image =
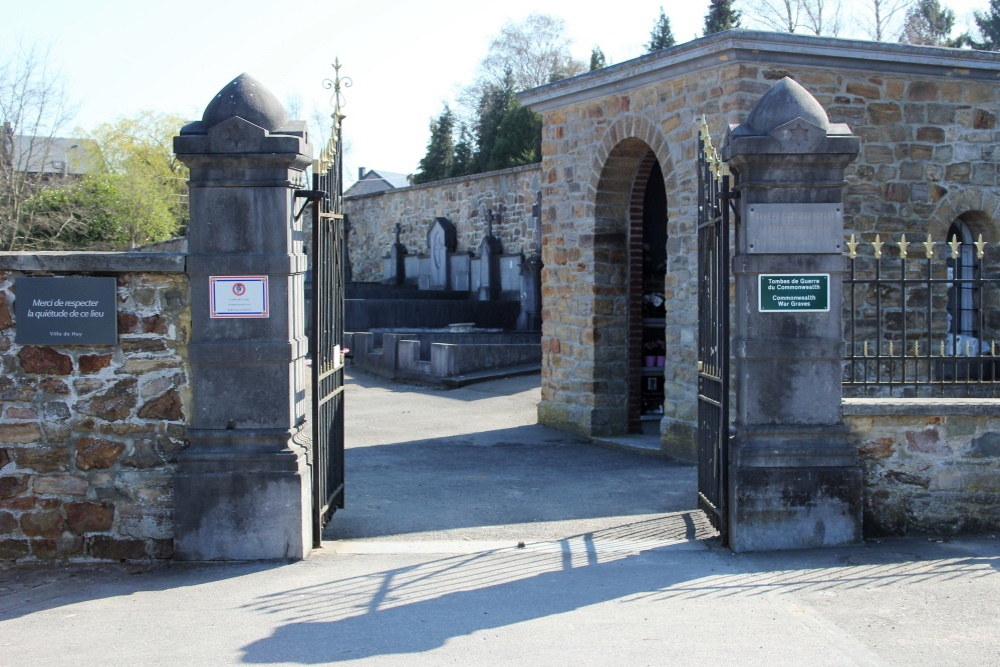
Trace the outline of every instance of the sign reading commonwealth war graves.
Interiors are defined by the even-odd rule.
[[[268,283],[268,276],[210,276],[210,318],[269,318]]]
[[[24,277],[16,279],[16,343],[21,344],[71,344],[114,345],[117,341],[117,316],[116,279],[112,277],[90,277],[67,276],[63,277]]]
[[[828,312],[830,300],[829,274],[792,274],[788,275],[772,274],[760,274],[759,279],[759,312]]]

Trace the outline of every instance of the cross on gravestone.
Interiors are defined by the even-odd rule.
[[[400,238],[402,229],[401,224],[397,223],[394,228],[395,234],[395,244],[400,244]]]

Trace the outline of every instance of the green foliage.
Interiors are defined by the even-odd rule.
[[[982,40],[968,40],[973,48],[979,50],[1000,51],[1000,0],[990,0],[988,11],[984,12],[975,11],[974,17]]]
[[[666,16],[661,5],[659,17],[650,34],[650,41],[646,46],[647,54],[673,46],[676,42],[672,32],[669,19]]]
[[[418,171],[413,177],[413,182],[419,184],[452,177],[454,169],[455,149],[453,135],[455,122],[454,115],[446,104],[444,109],[437,119],[433,119],[430,124],[430,131],[431,135],[425,156],[420,162]]]
[[[134,117],[121,119],[98,127],[90,140],[80,142],[91,171],[78,178],[64,178],[54,182],[47,182],[25,201],[20,219],[34,247],[58,249],[125,249],[166,239],[179,233],[187,219],[187,169],[172,153],[172,139],[185,122],[179,116],[144,112]]]
[[[703,36],[706,36],[727,30],[739,28],[740,24],[741,12],[735,9],[733,5],[733,0],[710,0],[710,5],[709,10],[705,18]]]
[[[942,6],[938,0],[918,0],[907,13],[904,22],[904,26],[900,38],[900,42],[918,45],[941,46],[960,46],[965,38],[950,39],[950,35],[955,25],[955,12]]]
[[[603,68],[607,66],[606,57],[602,50],[598,46],[594,46],[591,52],[589,70],[592,71]]]
[[[170,200],[162,184],[149,179],[137,178],[124,174],[92,174],[59,188],[53,188],[40,192],[26,204],[35,219],[49,223],[39,227],[37,234],[43,247],[63,247],[105,249],[124,249],[169,238],[177,233],[178,225],[170,206]]]
[[[459,133],[459,137],[458,141],[455,145],[452,176],[460,176],[474,173],[475,155],[475,149],[474,140],[466,124],[461,122]]]
[[[173,138],[186,121],[179,116],[148,111],[143,111],[133,117],[121,118],[111,123],[104,123],[97,127],[92,137],[99,147],[105,169],[110,173],[127,175],[136,188],[150,191],[154,189],[162,194],[168,207],[180,227],[188,220],[187,193],[188,168],[173,154]]]
[[[488,171],[492,169],[494,151],[503,121],[510,111],[518,106],[512,74],[508,71],[505,75],[500,85],[490,85],[485,88],[480,104],[477,123],[475,128],[477,144],[474,162],[474,167],[476,172]]]
[[[540,162],[541,158],[541,136],[542,122],[540,116],[525,107],[515,106],[508,109],[499,126],[496,139],[486,166],[488,170],[501,169]]]

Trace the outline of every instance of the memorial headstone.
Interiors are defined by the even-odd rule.
[[[430,271],[428,279],[428,289],[445,290],[450,288],[450,271],[449,254],[455,251],[457,244],[456,232],[453,224],[445,218],[437,217],[428,233],[428,245],[430,252]]]

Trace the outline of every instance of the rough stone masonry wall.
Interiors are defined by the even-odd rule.
[[[1000,530],[1000,422],[996,401],[985,399],[847,399],[844,408],[846,421],[850,429],[850,440],[858,449],[862,462],[865,492],[864,528],[866,536],[899,535],[925,535],[944,536],[965,533],[979,533]]]
[[[124,273],[118,275],[118,344],[114,346],[50,346],[18,345],[15,341],[15,280],[26,272],[0,270],[0,525],[0,561],[71,561],[169,558],[173,551],[172,479],[176,454],[185,446],[188,387],[186,348],[189,325],[187,278],[183,273]]]
[[[692,442],[696,417],[696,311],[695,156],[698,119],[705,114],[717,146],[728,124],[742,122],[761,95],[786,74],[801,83],[826,108],[831,122],[846,122],[862,140],[862,156],[848,171],[845,204],[845,230],[873,238],[874,232],[942,237],[955,217],[969,212],[975,231],[995,239],[1000,210],[997,111],[1000,106],[1000,86],[993,82],[955,80],[953,75],[892,73],[893,63],[873,51],[870,71],[857,70],[858,60],[838,64],[832,57],[828,68],[783,65],[777,55],[772,63],[731,63],[672,77],[639,88],[545,112],[543,128],[543,382],[540,414],[545,421],[577,430],[600,433],[608,420],[596,413],[614,411],[617,390],[609,380],[625,372],[625,355],[601,360],[593,342],[611,327],[625,327],[626,293],[620,281],[602,268],[606,257],[618,257],[626,221],[626,201],[634,171],[646,149],[654,151],[663,169],[668,199],[668,263],[665,293],[667,300],[664,441]],[[691,447],[674,452],[685,457],[694,452]]]
[[[427,236],[436,216],[447,218],[456,227],[457,249],[461,253],[470,249],[478,254],[480,245],[486,233],[488,210],[503,211],[502,221],[494,225],[493,233],[501,240],[504,253],[513,254],[522,252],[528,257],[538,241],[533,232],[532,212],[540,186],[538,165],[531,165],[473,176],[457,178],[385,192],[347,198],[344,205],[351,224],[349,249],[354,281],[380,281],[384,278],[382,258],[387,256],[395,239],[395,224],[401,224],[400,242],[405,245],[411,255],[428,253]]]

